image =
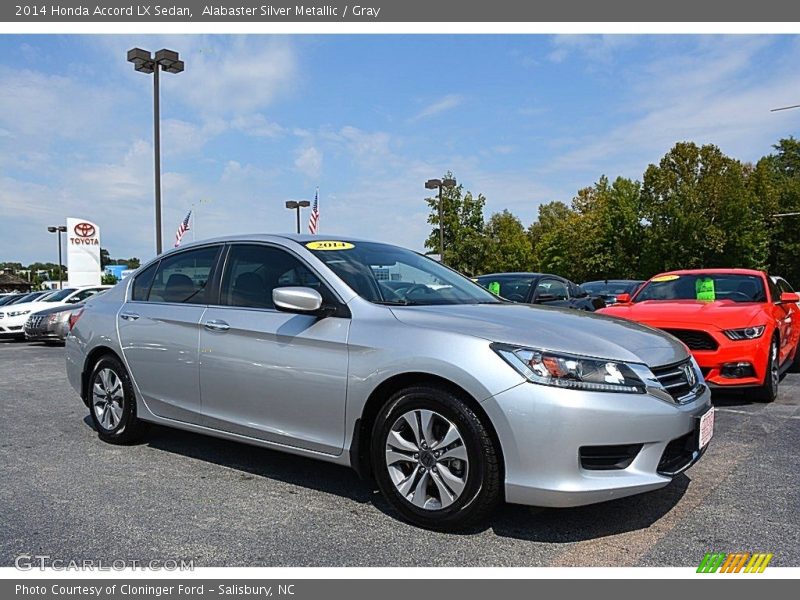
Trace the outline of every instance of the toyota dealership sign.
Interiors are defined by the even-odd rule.
[[[67,218],[67,254],[68,286],[98,285],[101,283],[100,236],[99,228],[96,224],[85,219]]]

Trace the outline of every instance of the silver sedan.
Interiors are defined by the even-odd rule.
[[[66,341],[66,364],[70,382],[86,404],[102,441],[127,444],[143,435],[147,423],[157,423],[347,465],[373,480],[401,516],[420,526],[438,529],[460,528],[483,518],[500,501],[545,506],[576,506],[659,489],[701,457],[713,433],[713,410],[703,377],[684,345],[673,337],[634,323],[589,313],[508,303],[440,264],[412,251],[381,243],[303,236],[251,235],[198,242],[160,256],[102,296],[87,301]]]

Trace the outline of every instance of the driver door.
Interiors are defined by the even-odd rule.
[[[321,293],[324,304],[339,304],[339,300],[302,260],[284,248],[265,244],[233,244],[229,248],[222,276],[218,301],[209,306],[202,318],[200,334],[200,389],[204,422],[207,427],[271,442],[337,455],[343,450],[350,319],[342,316],[322,317],[278,311],[273,305],[272,292],[276,287],[295,286],[312,287]]]
[[[551,306],[569,307],[570,305],[568,289],[566,283],[558,279],[551,277],[544,277],[538,280],[534,293],[533,303]]]

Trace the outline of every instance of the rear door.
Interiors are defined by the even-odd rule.
[[[201,317],[206,309],[206,297],[222,245],[210,245],[170,255],[141,272],[133,282],[131,296],[118,313],[118,330],[123,353],[133,379],[145,404],[155,415],[190,423],[197,423],[200,419],[200,406],[198,346]]]
[[[277,287],[294,286],[312,287],[320,292],[326,304],[336,305],[340,301],[313,271],[298,257],[284,248],[267,244],[233,244],[229,248],[221,281],[217,305],[209,307],[204,315],[200,335],[200,380],[205,426],[263,440],[330,454],[340,454],[343,448],[348,354],[347,342],[350,320],[347,316],[321,317],[277,311],[272,303],[272,290]]]

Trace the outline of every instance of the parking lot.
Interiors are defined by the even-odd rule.
[[[239,444],[155,426],[142,443],[124,448],[99,442],[84,406],[65,380],[62,348],[0,341],[0,523],[0,566],[10,566],[19,554],[46,554],[59,559],[188,559],[203,566],[695,566],[706,552],[772,552],[772,566],[800,566],[800,495],[796,481],[800,441],[800,375],[790,374],[783,381],[779,400],[769,405],[749,403],[745,396],[731,395],[714,399],[718,409],[715,437],[703,460],[664,489],[639,496],[576,509],[543,509],[505,505],[480,529],[460,534],[431,533],[400,522],[378,493],[348,469]]]

